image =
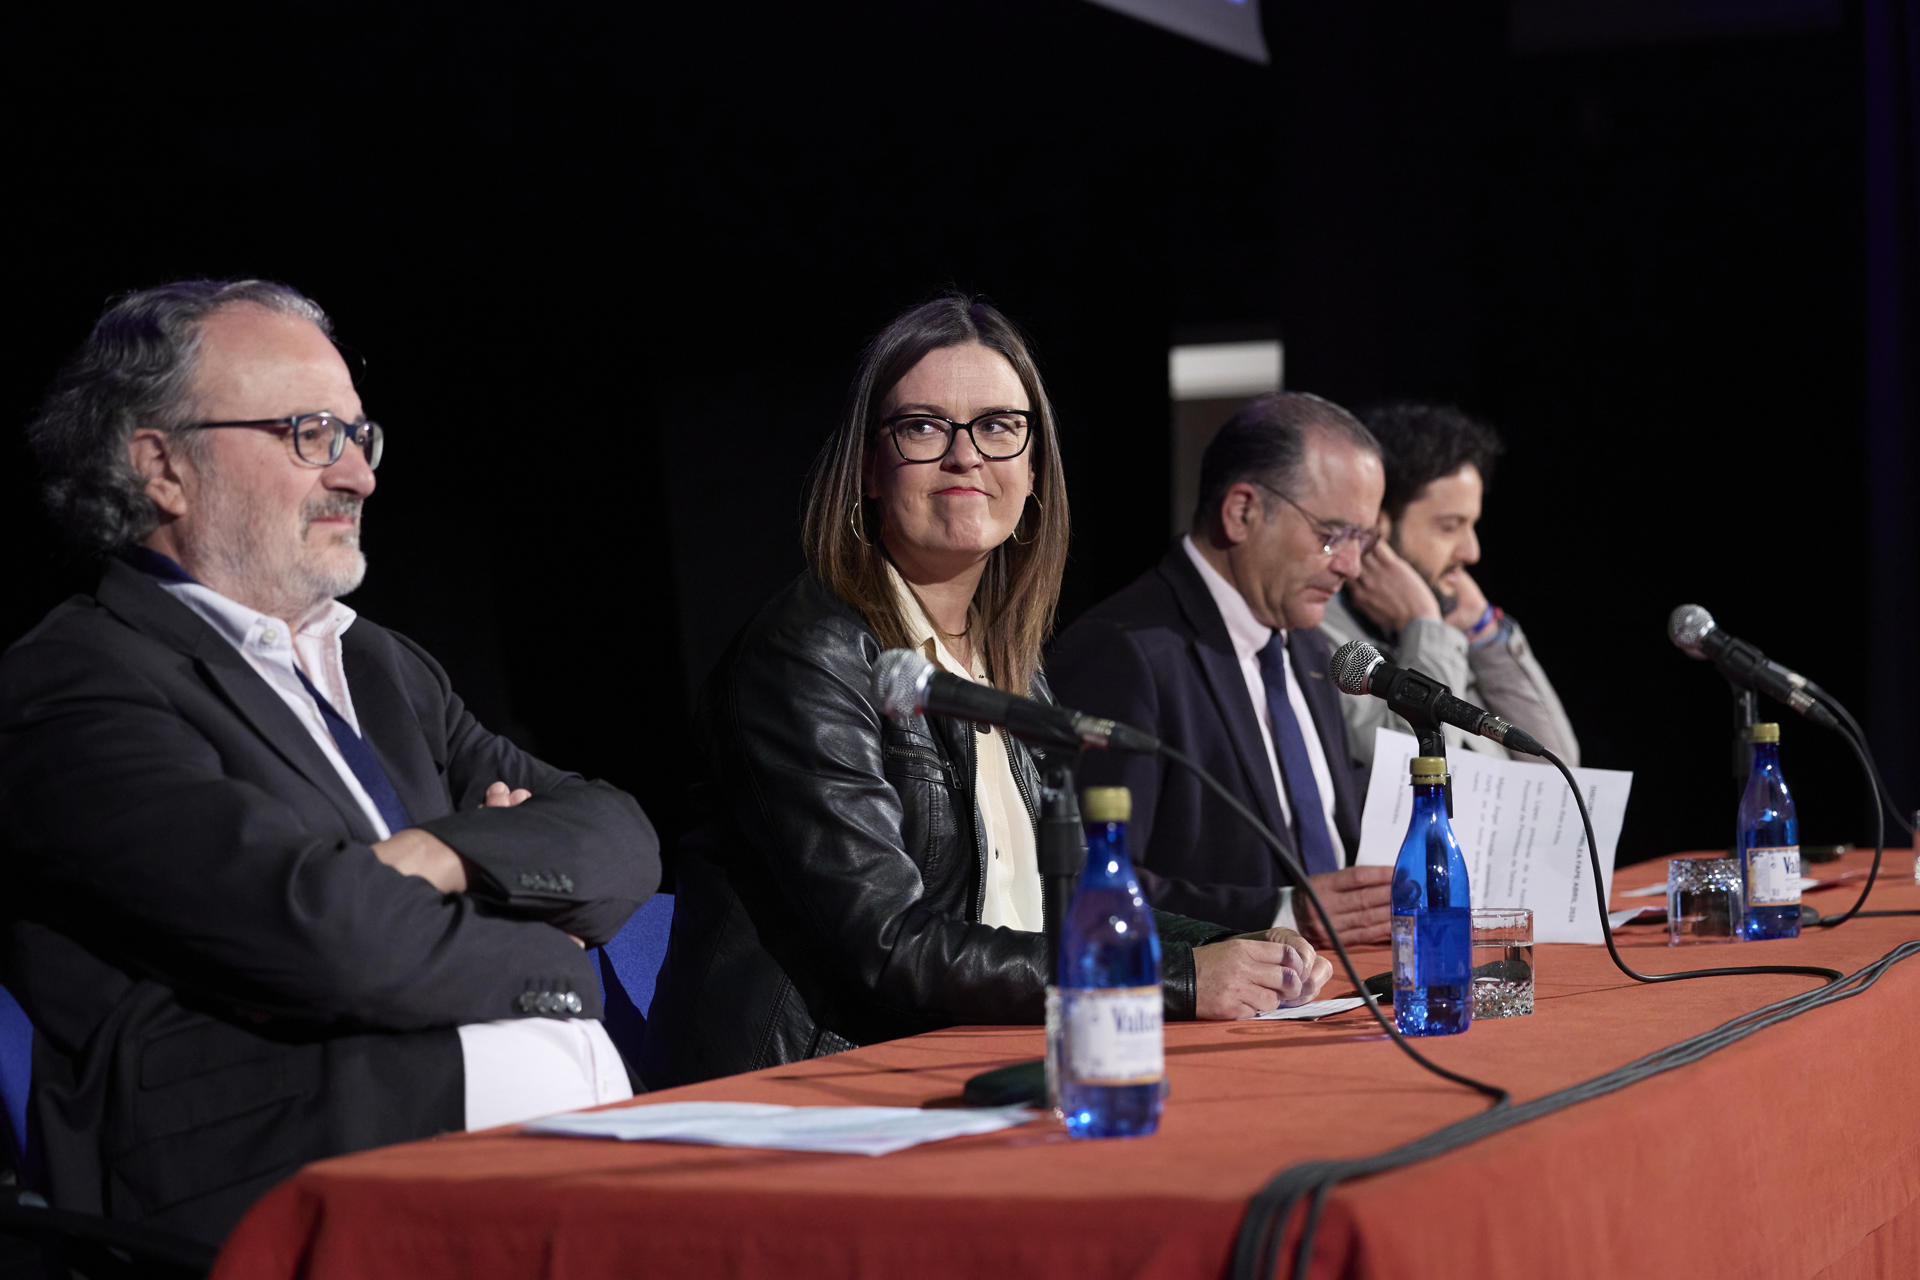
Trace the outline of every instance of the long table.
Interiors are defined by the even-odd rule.
[[[263,1199],[228,1240],[214,1277],[478,1278],[655,1276],[1214,1277],[1224,1273],[1249,1199],[1278,1170],[1302,1161],[1368,1156],[1485,1109],[1486,1099],[1418,1069],[1358,1010],[1321,1021],[1169,1025],[1169,1100],[1159,1133],[1141,1140],[1073,1141],[1049,1120],[875,1158],[525,1136],[509,1130],[457,1135],[314,1163]],[[1476,1276],[1920,1277],[1920,960],[1895,965],[1868,991],[1761,1031],[1702,1060],[1411,1166],[1341,1186],[1327,1202],[1314,1250],[1314,1277]],[[1506,1086],[1522,1101],[1566,1087],[1817,984],[1810,978],[1742,975],[1648,986],[1624,978],[1599,946],[1538,946],[1535,1013],[1420,1044],[1441,1065]],[[636,1099],[925,1106],[954,1102],[973,1073],[1040,1054],[1041,1032],[1021,1026],[953,1029]],[[1794,940],[1668,949],[1663,925],[1628,925],[1617,936],[1628,963],[1649,974],[1714,964],[1809,963],[1852,973],[1920,934],[1920,917],[1862,918]],[[1869,909],[1920,908],[1909,851],[1890,852]],[[1853,901],[1858,877],[1806,899],[1828,913]],[[1663,863],[1621,869],[1615,894],[1662,877]],[[1386,968],[1384,949],[1357,952],[1363,974]]]

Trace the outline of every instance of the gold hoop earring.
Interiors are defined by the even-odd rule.
[[[1027,546],[1032,544],[1037,536],[1037,529],[1024,540],[1018,537],[1019,525],[1017,523],[1011,539],[1017,546]],[[1028,498],[1039,512],[1044,516],[1044,506],[1038,498],[1030,492]],[[1023,510],[1022,522],[1024,522],[1024,512]]]
[[[849,522],[849,527],[855,538],[860,544],[868,546],[873,545],[864,534],[864,522],[862,516],[862,500],[857,499],[850,505]]]

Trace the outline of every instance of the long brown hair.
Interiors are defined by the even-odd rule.
[[[940,297],[906,311],[881,330],[865,349],[839,427],[825,443],[812,469],[803,519],[803,548],[811,570],[828,588],[859,611],[885,647],[906,647],[910,642],[886,568],[888,559],[877,521],[870,529],[863,494],[869,451],[876,443],[879,410],[887,394],[928,352],[976,342],[1003,356],[1016,372],[1029,399],[1033,422],[1033,497],[1037,503],[1030,540],[1023,545],[1010,539],[992,550],[973,599],[989,678],[999,688],[1022,694],[1028,692],[1053,625],[1067,551],[1069,515],[1054,414],[1029,349],[1015,326],[986,301],[957,294]]]

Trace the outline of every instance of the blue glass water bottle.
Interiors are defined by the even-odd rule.
[[[1162,1106],[1164,1069],[1160,944],[1151,914],[1132,867],[1126,841],[1126,824],[1130,816],[1130,794],[1125,787],[1092,787],[1082,792],[1081,809],[1088,842],[1088,860],[1062,924],[1058,967],[1063,1043],[1059,1067],[1061,1112],[1072,1137],[1138,1136],[1155,1131]]]
[[[1746,890],[1745,936],[1749,939],[1771,939],[1797,937],[1800,930],[1800,856],[1795,805],[1782,776],[1779,761],[1779,727],[1777,723],[1755,723],[1749,731],[1753,749],[1752,769],[1739,806],[1737,844]]]
[[[1444,756],[1422,756],[1412,759],[1413,817],[1395,864],[1392,888],[1393,912],[1391,923],[1395,1017],[1398,1030],[1408,1036],[1453,1034],[1467,1030],[1472,1020],[1470,877],[1448,818],[1446,795],[1448,776]]]

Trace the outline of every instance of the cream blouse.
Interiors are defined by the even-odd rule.
[[[1043,927],[1040,881],[1033,824],[1013,776],[1003,730],[983,726],[976,734],[975,796],[987,846],[987,861],[981,923],[1040,933]],[[890,562],[887,568],[914,648],[945,672],[979,683],[986,683],[985,665],[976,651],[972,669],[963,666],[948,649],[910,588]]]

